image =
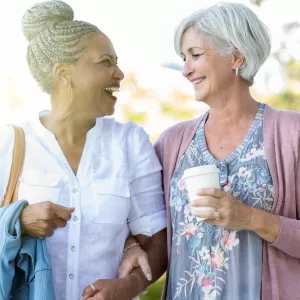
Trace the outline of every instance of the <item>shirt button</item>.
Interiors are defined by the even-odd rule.
[[[78,217],[76,216],[74,216],[73,219],[74,222],[78,221]]]
[[[73,252],[77,249],[76,248],[75,246],[72,246],[71,249]]]
[[[71,279],[75,278],[74,277],[74,276],[71,272],[69,275],[70,280]]]
[[[72,190],[73,193],[77,193],[78,190],[75,188]]]

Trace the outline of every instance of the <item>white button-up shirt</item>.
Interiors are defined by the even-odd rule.
[[[103,118],[97,119],[96,125],[88,132],[85,145],[77,174],[74,174],[53,134],[44,127],[38,118],[23,125],[26,138],[26,151],[24,169],[20,180],[19,199],[25,199],[31,204],[46,201],[50,201],[64,206],[75,207],[75,212],[65,228],[57,229],[52,237],[47,239],[47,246],[53,270],[53,278],[56,296],[57,300],[72,300],[80,298],[85,287],[99,279],[108,279],[117,277],[117,273],[126,239],[130,231],[134,235],[140,234],[151,236],[166,227],[166,220],[161,183],[161,167],[146,133],[138,126],[132,123],[122,124],[111,118]],[[0,131],[0,204],[4,197],[10,174],[14,141],[13,129],[9,127]]]

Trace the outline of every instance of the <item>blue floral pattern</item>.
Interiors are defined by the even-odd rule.
[[[263,121],[264,105],[260,104],[259,109],[246,137],[236,150],[223,161],[218,161],[208,152],[204,132],[204,127],[208,114],[201,123],[187,150],[181,158],[172,177],[170,189],[170,204],[172,223],[172,248],[167,297],[168,300],[199,299],[211,300],[216,299],[240,299],[247,300],[260,299],[262,259],[262,240],[252,232],[244,231],[226,230],[220,227],[209,225],[204,222],[199,221],[192,215],[187,192],[182,177],[184,170],[191,167],[210,164],[216,164],[220,171],[220,181],[223,189],[245,204],[263,210],[270,211],[272,206],[274,193],[272,180],[265,155],[263,143]]]

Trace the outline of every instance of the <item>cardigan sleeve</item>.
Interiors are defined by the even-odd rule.
[[[276,111],[272,115],[273,124],[269,117],[268,123],[272,124],[268,131],[272,133],[272,139],[269,139],[269,148],[273,150],[269,153],[269,157],[273,171],[274,178],[277,189],[278,202],[273,212],[280,217],[280,231],[278,236],[272,246],[282,251],[292,257],[300,258],[300,134],[300,114],[288,111]]]
[[[295,194],[297,205],[297,219],[288,218],[280,215],[280,232],[275,242],[271,245],[275,247],[289,255],[293,257],[300,258],[300,215],[299,217],[300,209],[300,169],[296,174],[295,186],[296,196]]]

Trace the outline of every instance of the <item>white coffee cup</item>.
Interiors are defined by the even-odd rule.
[[[198,190],[202,188],[220,188],[219,175],[220,172],[216,165],[204,165],[198,167],[190,168],[185,170],[183,175],[182,180],[184,180],[185,185],[188,192],[188,196],[190,203],[194,198]],[[202,207],[193,207],[194,210],[205,211],[215,211],[215,209],[211,207],[204,206]],[[198,221],[202,221],[207,218],[197,218]]]

